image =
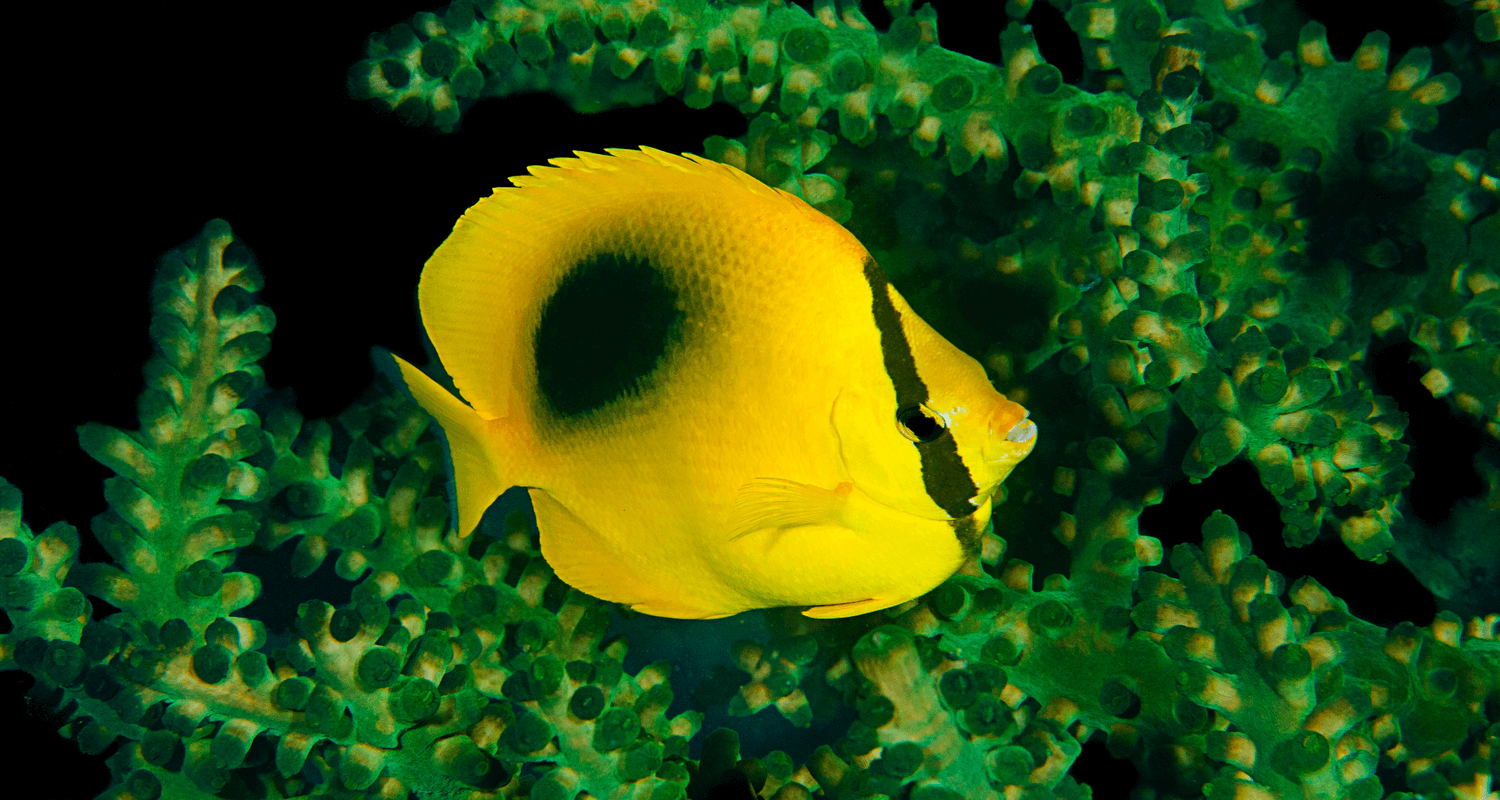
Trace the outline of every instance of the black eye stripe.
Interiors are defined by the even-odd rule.
[[[914,357],[901,324],[900,314],[891,300],[888,280],[873,258],[868,258],[864,265],[864,274],[872,293],[872,313],[879,333],[885,368],[895,388],[898,409],[918,408],[929,399],[928,389],[917,372]],[[978,495],[978,488],[959,454],[954,438],[940,433],[933,441],[919,448],[924,489],[936,505],[953,518],[968,517],[976,511],[971,499]]]

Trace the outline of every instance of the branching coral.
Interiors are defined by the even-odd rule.
[[[1261,47],[1265,29],[1246,24],[1241,3],[1075,3],[1066,9],[1102,93],[1067,85],[1017,23],[1002,35],[1003,64],[989,65],[940,48],[932,8],[891,7],[896,19],[882,35],[851,5],[818,4],[812,16],[794,7],[747,5],[638,9],[592,4],[456,5],[371,38],[369,56],[351,70],[352,91],[393,108],[406,122],[454,126],[464,105],[477,97],[546,88],[585,111],[679,95],[693,107],[721,98],[751,117],[743,140],[709,140],[706,152],[802,197],[859,232],[889,270],[904,276],[923,263],[972,264],[1005,289],[1048,297],[1052,336],[1011,361],[1032,367],[1057,353],[1065,372],[1088,370],[1095,388],[1112,387],[1129,410],[1112,432],[1129,455],[1151,457],[1158,438],[1142,427],[1177,399],[1201,433],[1183,468],[1197,479],[1244,453],[1283,505],[1288,540],[1308,542],[1328,519],[1360,558],[1381,558],[1390,547],[1397,496],[1407,481],[1399,415],[1350,372],[1374,333],[1403,329],[1433,362],[1427,385],[1494,426],[1500,406],[1495,370],[1496,303],[1484,296],[1496,274],[1494,155],[1478,149],[1447,157],[1412,144],[1411,132],[1433,130],[1440,106],[1460,92],[1454,74],[1430,75],[1431,54],[1419,49],[1387,69],[1388,37],[1373,33],[1347,63],[1331,56],[1321,24],[1304,25],[1295,51],[1270,59]],[[951,197],[970,220],[936,210],[897,215],[919,188]],[[1330,208],[1316,197],[1362,190],[1352,207]],[[1005,178],[1013,182],[1013,198],[989,186]],[[1353,282],[1380,284],[1355,297]],[[983,160],[983,179],[962,179]]]
[[[152,331],[159,353],[146,367],[150,387],[140,403],[141,431],[132,434],[93,424],[79,429],[82,446],[120,474],[106,485],[112,510],[93,520],[93,531],[117,564],[75,564],[79,535],[64,523],[34,535],[20,520],[20,492],[4,486],[6,609],[16,627],[4,641],[5,666],[27,669],[79,705],[70,729],[85,751],[100,752],[118,736],[131,740],[109,762],[128,795],[178,797],[236,789],[266,796],[300,796],[322,783],[399,797],[404,790],[441,795],[465,786],[491,790],[512,782],[514,765],[536,755],[560,764],[543,783],[586,790],[600,797],[673,797],[658,786],[686,773],[662,765],[664,757],[681,756],[698,725],[693,715],[663,716],[671,698],[661,666],[625,676],[620,667],[624,643],[600,646],[607,621],[602,604],[555,581],[524,529],[478,551],[451,531],[442,486],[442,454],[419,408],[383,393],[349,410],[336,423],[307,423],[276,394],[264,394],[253,409],[236,407],[263,382],[256,360],[265,353],[274,316],[255,300],[260,274],[224,223],[215,221],[193,243],[166,259],[156,281]],[[294,642],[267,658],[264,623],[232,615],[260,593],[258,577],[226,571],[238,549],[255,543],[270,549],[292,535],[299,537],[292,573],[309,574],[336,548],[338,575],[361,580],[346,608],[312,601],[298,609]],[[121,609],[106,620],[91,622],[85,592]]]
[[[772,612],[769,639],[739,642],[694,697],[737,716],[777,714],[797,727],[849,713],[847,733],[810,753],[744,752],[732,729],[700,734],[702,713],[681,708],[665,661],[627,672],[625,641],[606,637],[612,610],[552,577],[523,514],[460,540],[451,528],[443,451],[426,415],[382,381],[336,420],[305,421],[284,394],[266,391],[260,366],[275,319],[257,298],[262,276],[222,221],[164,260],[153,291],[152,357],[135,432],[86,424],[79,443],[115,473],[91,530],[114,563],[78,563],[79,533],[63,522],[36,532],[22,521],[19,490],[0,482],[0,598],[14,628],[0,637],[0,669],[26,669],[85,753],[114,744],[112,798],[259,796],[698,798],[743,783],[762,798],[1082,798],[1090,791],[1067,773],[1088,740],[1101,738],[1156,797],[1492,797],[1500,745],[1500,610],[1475,599],[1468,620],[1444,611],[1429,626],[1370,624],[1312,578],[1291,583],[1258,558],[1232,518],[1213,514],[1196,543],[1167,549],[1138,525],[1174,479],[1200,480],[1243,458],[1280,506],[1286,541],[1300,546],[1331,532],[1361,559],[1402,558],[1441,596],[1481,598],[1500,508],[1492,465],[1487,497],[1460,510],[1442,532],[1413,530],[1399,510],[1408,483],[1406,414],[1377,393],[1363,366],[1374,342],[1413,341],[1429,390],[1500,437],[1500,136],[1453,156],[1419,144],[1466,81],[1499,81],[1494,4],[1465,2],[1454,73],[1432,74],[1433,54],[1420,48],[1388,66],[1388,40],[1373,33],[1347,62],[1334,58],[1318,23],[1284,31],[1249,3],[1212,0],[1055,2],[1085,45],[1085,80],[1069,86],[1019,22],[1001,34],[1002,62],[987,64],[939,47],[935,12],[895,0],[881,32],[853,5],[549,2],[458,2],[371,37],[349,87],[408,123],[452,130],[474,100],[543,89],[587,112],[678,96],[693,108],[726,101],[750,118],[744,137],[706,141],[705,152],[804,198],[854,231],[928,320],[984,362],[1001,390],[1035,408],[1044,444],[1012,481],[980,557],[923,599],[859,620],[823,622]],[[294,541],[293,575],[309,575],[327,560],[355,587],[349,603],[304,602],[284,643],[260,620],[235,616],[262,591],[262,577],[233,570],[239,553]],[[1050,534],[1067,552],[1066,572],[1044,576],[1006,549]],[[119,610],[95,620],[89,596]]]

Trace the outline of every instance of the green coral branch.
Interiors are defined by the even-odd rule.
[[[1125,454],[1151,459],[1159,451],[1149,418],[1180,399],[1201,434],[1183,468],[1195,480],[1242,455],[1256,464],[1268,489],[1283,503],[1288,542],[1309,542],[1329,523],[1359,557],[1380,560],[1391,547],[1396,500],[1409,477],[1392,408],[1372,397],[1356,367],[1371,338],[1399,327],[1426,352],[1429,388],[1494,427],[1500,405],[1493,355],[1500,321],[1493,295],[1496,193],[1494,155],[1476,150],[1454,157],[1428,153],[1410,138],[1437,125],[1437,107],[1459,95],[1459,80],[1451,73],[1430,76],[1432,55],[1421,47],[1387,69],[1388,37],[1372,33],[1348,63],[1334,59],[1319,23],[1303,25],[1295,52],[1272,60],[1263,52],[1264,29],[1246,24],[1241,5],[1205,1],[1164,7],[1152,2],[1071,4],[1065,10],[1105,91],[1094,95],[1066,84],[1016,23],[1002,35],[1002,64],[982,63],[938,47],[936,14],[899,5],[889,30],[878,33],[855,7],[820,3],[812,14],[782,5],[641,7],[458,3],[371,38],[366,59],[351,70],[351,89],[411,121],[451,128],[467,102],[543,88],[588,111],[679,95],[694,108],[722,99],[750,116],[750,131],[739,140],[709,139],[706,153],[802,197],[859,233],[890,273],[919,288],[919,263],[992,265],[1016,291],[1045,297],[1052,335],[1028,352],[998,356],[1029,371],[1052,358],[1071,375],[1088,368],[1095,386],[1114,385],[1133,414],[1114,433]],[[973,199],[1006,235],[928,242],[921,234],[881,247],[899,225],[884,217],[914,185]],[[1400,198],[1391,226],[1357,213],[1336,221],[1348,232],[1332,259],[1312,250],[1309,194],[1363,180]],[[1268,333],[1273,348],[1250,390],[1241,385],[1249,372],[1211,357],[1254,326]],[[1212,374],[1171,391],[1212,364],[1233,379],[1235,400],[1195,401],[1221,384]],[[961,179],[983,159],[986,185],[1010,176],[1015,155],[1014,200]],[[1314,407],[1300,386],[1330,370],[1341,379]],[[1281,372],[1298,372],[1283,397]],[[1379,285],[1355,295],[1354,280]],[[1045,184],[1053,203],[1033,199]]]
[[[0,667],[25,669],[76,705],[68,729],[86,752],[99,753],[120,737],[127,741],[109,761],[120,791],[136,796],[194,797],[247,789],[271,797],[305,796],[319,783],[382,793],[441,795],[530,783],[517,776],[517,764],[541,758],[558,767],[534,794],[583,788],[598,797],[680,797],[687,775],[679,760],[698,726],[696,713],[665,717],[672,696],[661,665],[628,676],[620,667],[625,643],[602,644],[607,618],[602,604],[555,581],[526,528],[514,526],[479,552],[450,529],[441,452],[424,413],[408,402],[380,394],[340,415],[341,448],[334,449],[330,423],[305,424],[283,395],[269,394],[239,408],[262,382],[256,359],[265,354],[274,317],[254,300],[260,274],[222,221],[213,221],[198,239],[165,258],[153,292],[155,357],[147,364],[139,433],[90,424],[80,428],[80,444],[119,475],[105,483],[111,509],[93,520],[93,530],[116,564],[77,564],[78,534],[64,523],[33,535],[20,520],[20,494],[9,484],[0,487],[0,570],[7,574],[5,608],[16,627],[0,639]],[[310,575],[335,548],[339,576],[358,583],[346,608],[314,600],[299,607],[291,644],[268,653],[264,623],[232,615],[260,593],[258,577],[228,571],[238,550],[254,543],[268,550],[296,536],[292,574]],[[92,623],[86,592],[121,609]]]
[[[657,63],[657,90],[700,106],[711,96],[736,105],[752,120],[744,138],[708,140],[707,153],[804,197],[858,234],[927,318],[984,360],[1007,393],[1047,392],[1052,366],[1082,380],[1087,412],[1060,424],[1088,433],[1060,453],[1038,453],[1060,496],[1074,499],[1054,533],[1076,551],[1070,576],[1051,576],[1049,590],[1088,586],[1084,606],[1054,596],[1040,618],[1071,621],[1080,614],[1117,638],[1128,631],[1132,584],[1116,568],[1160,559],[1159,547],[1133,534],[1134,513],[1161,498],[1158,479],[1173,406],[1198,429],[1181,468],[1194,481],[1243,456],[1280,504],[1288,543],[1305,545],[1330,526],[1360,558],[1383,560],[1394,545],[1401,493],[1410,480],[1403,413],[1373,392],[1360,363],[1374,336],[1402,332],[1423,349],[1429,388],[1495,429],[1496,297],[1493,289],[1499,143],[1455,157],[1430,153],[1411,139],[1438,124],[1437,108],[1459,94],[1454,74],[1430,75],[1432,56],[1419,47],[1389,69],[1385,34],[1371,34],[1348,63],[1334,59],[1317,22],[1296,31],[1294,52],[1269,59],[1264,28],[1247,23],[1241,3],[1060,2],[1083,47],[1097,95],[1066,86],[1015,24],[1002,35],[1002,64],[990,66],[941,51],[935,17],[896,5],[889,31],[878,34],[853,7],[819,3],[810,17],[788,8],[698,8],[648,21],[623,10],[559,4],[528,11],[536,29],[552,25],[571,65],[630,52],[631,70]],[[1152,724],[1128,740],[1157,752],[1181,713],[1203,722],[1202,698],[1178,694],[1123,664],[1110,690],[1117,701],[1148,683]],[[799,720],[803,702],[779,683],[808,670],[741,660],[751,679],[736,702],[751,710],[776,702],[782,713]],[[1274,754],[1310,709],[1292,706],[1260,720],[1258,742]],[[1036,675],[1072,673],[1062,657],[1023,672],[1022,689],[1054,700],[1081,689],[1036,683]],[[1022,619],[988,606],[998,652],[1024,648]],[[1330,209],[1321,192],[1374,190],[1394,199],[1390,206]],[[564,92],[582,110],[624,103],[604,78],[589,82],[593,95]],[[1012,313],[1048,327],[1047,337],[1003,336],[992,320]],[[977,320],[955,287],[994,286]],[[1274,769],[1252,779],[1287,793],[1301,777]],[[1031,575],[1014,562],[993,571],[1029,592]],[[553,70],[550,49],[528,45],[534,70]],[[1097,664],[1108,647],[1089,639],[1075,654]],[[1174,643],[1188,637],[1187,628],[1247,621],[1177,622]],[[629,43],[632,22],[656,31],[672,33]],[[1493,13],[1480,10],[1475,35],[1488,42]],[[486,83],[486,93],[505,94],[516,71]],[[697,83],[674,79],[681,63],[699,64]],[[1110,537],[1079,533],[1100,524],[1111,506]],[[1127,660],[1164,669],[1161,660],[1134,649]],[[1258,688],[1257,710],[1287,703]],[[1242,659],[1252,638],[1224,633]],[[1214,664],[1256,684],[1245,664]],[[388,103],[372,80],[356,92]],[[1474,629],[1478,642],[1493,638],[1492,620]],[[1215,746],[1241,751],[1240,740],[1217,737]],[[965,179],[983,157],[983,180]],[[422,91],[401,95],[410,112]],[[501,22],[488,48],[507,38]],[[991,186],[1010,178],[1010,197]]]
[[[1074,555],[1070,576],[1051,575],[1035,591],[1031,564],[1003,557],[1004,541],[987,535],[981,559],[925,598],[878,615],[888,623],[783,622],[779,644],[738,644],[735,660],[751,674],[729,709],[746,715],[771,704],[798,725],[811,721],[809,699],[835,695],[859,714],[836,751],[825,745],[800,766],[781,753],[742,759],[732,734],[716,732],[697,761],[686,756],[702,720],[697,711],[671,716],[670,664],[623,672],[624,641],[605,642],[605,605],[559,583],[542,560],[525,520],[513,514],[497,539],[460,540],[449,524],[440,450],[424,415],[386,390],[372,393],[336,421],[306,424],[281,394],[224,397],[224,387],[257,382],[242,337],[265,334],[271,315],[254,302],[255,272],[223,223],[214,222],[197,241],[166,259],[154,297],[179,323],[152,326],[162,356],[147,367],[165,389],[142,409],[142,434],[84,425],[83,443],[122,474],[109,485],[111,507],[93,525],[117,566],[77,565],[78,534],[62,524],[35,535],[20,521],[19,492],[0,486],[0,560],[14,630],[0,638],[4,666],[29,670],[52,696],[74,704],[66,730],[89,753],[126,740],[110,763],[119,797],[192,796],[248,791],[281,798],[350,790],[374,795],[657,798],[685,796],[697,777],[738,770],[763,797],[858,797],[912,792],[912,797],[1086,796],[1067,771],[1095,731],[1150,776],[1157,752],[1179,753],[1177,782],[1201,783],[1217,796],[1364,796],[1379,787],[1376,767],[1406,765],[1413,781],[1458,788],[1491,775],[1473,748],[1494,748],[1483,705],[1500,678],[1495,614],[1466,623],[1446,613],[1425,630],[1406,623],[1388,631],[1358,620],[1313,580],[1291,586],[1249,554],[1248,539],[1222,514],[1205,523],[1203,548],[1178,547],[1170,560],[1176,579],[1157,571],[1162,545],[1135,528],[1140,511],[1161,499],[1160,487],[1117,470],[1078,470],[1074,503],[1055,533]],[[270,652],[262,623],[228,615],[254,597],[255,583],[226,572],[239,548],[294,538],[293,574],[308,575],[335,549],[339,576],[358,583],[347,606],[308,601],[298,609],[291,642]],[[84,591],[119,606],[122,612],[92,623]],[[1096,462],[1114,465],[1120,453],[1094,452]],[[148,602],[137,590],[159,580]]]

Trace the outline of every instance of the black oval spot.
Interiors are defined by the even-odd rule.
[[[641,388],[642,380],[656,370],[680,336],[683,313],[678,302],[678,294],[664,274],[646,259],[618,254],[600,254],[575,266],[546,304],[535,337],[535,355],[540,398],[559,416],[574,416],[593,411]]]

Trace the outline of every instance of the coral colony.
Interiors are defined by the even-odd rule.
[[[263,275],[222,220],[165,258],[154,284],[151,357],[136,432],[84,424],[79,444],[118,475],[104,485],[109,508],[89,525],[113,563],[77,563],[81,532],[62,522],[37,530],[22,520],[20,490],[0,480],[0,599],[14,629],[0,637],[0,667],[34,675],[34,697],[65,710],[63,732],[88,754],[111,746],[112,798],[209,797],[699,798],[731,785],[764,798],[1084,798],[1090,794],[1068,771],[1090,738],[1135,766],[1147,798],[1493,798],[1500,743],[1500,608],[1385,628],[1360,619],[1313,578],[1289,582],[1259,559],[1232,517],[1210,515],[1197,542],[1165,549],[1137,525],[1174,475],[1197,481],[1235,460],[1248,460],[1279,507],[1289,545],[1335,536],[1362,560],[1403,553],[1406,415],[1374,389],[1363,365],[1373,341],[1409,339],[1429,390],[1500,436],[1500,131],[1453,156],[1417,144],[1457,93],[1498,80],[1500,17],[1493,0],[1464,1],[1449,59],[1459,73],[1432,74],[1433,53],[1418,47],[1392,65],[1385,34],[1370,34],[1347,61],[1335,59],[1317,22],[1289,31],[1246,19],[1253,0],[1055,0],[1084,45],[1085,78],[1070,86],[1017,21],[1002,32],[1003,61],[992,65],[941,48],[935,13],[892,0],[884,33],[853,5],[757,3],[459,2],[372,35],[349,87],[406,123],[450,130],[476,99],[546,90],[586,112],[677,97],[692,107],[729,102],[750,119],[744,137],[708,139],[703,152],[797,195],[851,228],[926,319],[985,363],[998,388],[1035,410],[1043,442],[1001,506],[975,562],[925,597],[867,617],[826,622],[770,611],[765,641],[738,641],[705,686],[674,686],[668,662],[625,670],[626,641],[607,635],[612,609],[554,578],[524,512],[490,522],[468,540],[453,533],[443,449],[429,417],[384,381],[336,419],[306,420],[262,378],[274,315],[256,300]],[[309,575],[328,558],[354,587],[349,603],[305,602],[279,647],[263,621],[236,616],[271,578],[234,570],[237,552],[294,541],[293,575]],[[702,705],[790,720],[844,719],[816,750],[742,752],[734,729],[705,730]],[[1455,512],[1455,534],[1479,547],[1500,528],[1500,474],[1486,466],[1488,496]],[[1065,545],[1072,563],[1038,581],[1015,543],[1047,536]],[[1192,441],[1181,458],[1166,458],[1168,434]],[[93,621],[90,596],[119,610]]]

